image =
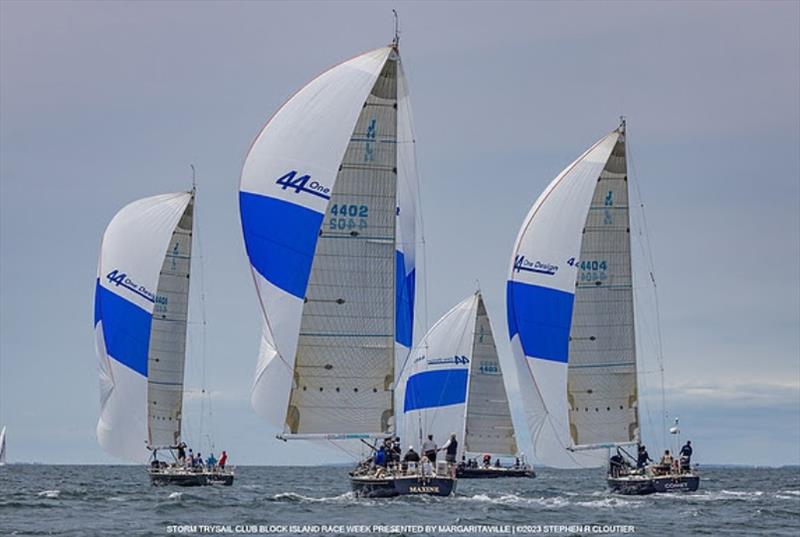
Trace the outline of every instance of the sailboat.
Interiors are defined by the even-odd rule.
[[[489,317],[481,293],[476,292],[455,306],[435,323],[410,354],[399,383],[399,395],[396,406],[403,411],[401,429],[407,440],[414,439],[420,446],[428,433],[440,442],[453,436],[457,443],[457,477],[463,478],[533,477],[534,473],[531,467],[519,459],[512,420],[501,368]],[[492,458],[500,455],[517,457],[517,463],[505,467],[492,463]],[[486,463],[477,464],[476,457],[482,457]]]
[[[159,195],[138,200],[126,206],[116,214],[106,229],[102,240],[96,281],[94,318],[100,387],[100,415],[97,426],[97,437],[100,444],[110,455],[140,463],[151,462],[148,468],[152,483],[182,485],[233,484],[233,472],[225,469],[194,468],[177,460],[171,466],[157,459],[158,450],[173,451],[182,450],[181,433],[194,205],[195,192],[191,191]]]
[[[4,426],[0,432],[0,466],[6,465],[6,427]]]
[[[281,439],[378,441],[395,435],[394,375],[412,348],[414,318],[417,179],[408,89],[396,40],[390,45],[362,54],[326,71],[301,89],[274,114],[252,145],[243,167],[240,185],[240,212],[244,239],[263,319],[261,346],[250,400],[256,412],[281,431]],[[350,478],[353,489],[362,495],[450,494],[454,483],[449,471],[442,477],[435,468],[429,475],[413,474],[377,476],[375,472],[356,471]]]
[[[615,448],[623,455],[626,446],[641,445],[639,409],[626,147],[626,127],[624,118],[619,127],[598,141],[556,177],[534,203],[519,232],[512,254],[507,285],[507,309],[509,333],[518,376],[522,403],[533,444],[533,453],[541,464],[561,468],[598,467],[606,464]],[[692,472],[647,468],[624,473],[609,473],[608,482],[613,491],[630,494],[698,489],[699,477]]]

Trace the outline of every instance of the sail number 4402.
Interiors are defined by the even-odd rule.
[[[330,212],[332,216],[329,221],[329,229],[334,230],[353,230],[355,229],[362,230],[368,227],[368,221],[369,209],[367,205],[344,204],[333,204],[330,208]]]

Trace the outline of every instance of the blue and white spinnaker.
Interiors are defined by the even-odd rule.
[[[154,196],[133,202],[117,213],[108,226],[102,239],[96,283],[94,315],[100,382],[100,415],[97,427],[98,441],[105,450],[115,456],[137,462],[146,462],[149,457],[148,449],[175,445],[180,439],[191,245],[193,194],[183,192]]]
[[[521,400],[533,444],[532,451],[539,463],[556,467],[596,467],[607,463],[606,447],[639,441],[639,431],[627,180],[624,124],[600,140],[559,174],[538,198],[526,218],[514,246],[507,285],[507,309],[509,332],[519,380]]]
[[[455,432],[459,447],[459,455],[466,453],[490,453],[500,455],[515,455],[517,451],[513,425],[503,376],[488,315],[481,294],[477,292],[458,304],[437,321],[414,348],[400,377],[397,401],[398,414],[402,415],[400,432],[407,442],[421,447],[422,440],[430,433],[436,442],[442,444]]]
[[[415,227],[416,171],[408,92],[397,47],[389,46],[365,53],[328,70],[300,90],[274,114],[253,143],[242,170],[240,189],[240,211],[245,244],[263,317],[261,348],[250,400],[256,412],[290,436],[331,438],[385,436],[394,422],[392,398],[397,363],[404,361],[413,341],[415,279]]]

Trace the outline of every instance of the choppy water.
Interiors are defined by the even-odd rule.
[[[313,525],[343,526],[340,535],[357,535],[354,524],[369,526],[375,536],[381,534],[373,525],[414,525],[393,535],[427,535],[440,533],[425,530],[425,525],[466,526],[484,524],[495,528],[563,535],[590,535],[614,525],[633,526],[636,535],[800,535],[800,469],[705,469],[700,491],[694,494],[629,497],[611,495],[606,490],[602,472],[539,469],[536,479],[459,480],[457,495],[448,498],[410,497],[381,500],[357,499],[349,491],[346,468],[322,467],[240,467],[235,486],[185,489],[151,486],[143,468],[128,466],[79,466],[11,465],[0,468],[0,534],[80,536],[109,535],[225,535],[228,530],[242,534],[268,528],[275,534],[290,534],[288,525],[305,526],[306,535],[331,533]],[[552,528],[555,524],[596,526],[585,531]],[[207,532],[200,525],[220,525]],[[485,535],[474,528],[470,535]]]

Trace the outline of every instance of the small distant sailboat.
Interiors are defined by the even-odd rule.
[[[562,468],[605,466],[613,448],[625,453],[624,446],[640,444],[640,428],[629,211],[624,119],[619,127],[593,145],[552,181],[534,204],[526,218],[514,246],[507,285],[507,308],[509,332],[520,385],[522,404],[533,441],[533,453],[541,464]],[[614,492],[631,494],[698,489],[700,477],[685,468],[675,471],[652,468],[624,473],[609,472],[608,484]]]
[[[99,366],[101,404],[97,435],[100,445],[111,455],[141,463],[151,461],[148,469],[153,484],[197,485],[216,484],[230,485],[233,481],[232,470],[196,468],[181,464],[167,465],[157,460],[157,450],[181,450],[181,430],[191,261],[194,197],[193,191],[159,195],[132,202],[118,212],[107,227],[102,240],[96,284],[94,318]]]
[[[0,466],[6,465],[6,427],[4,426],[0,432]]]
[[[263,333],[251,401],[257,413],[284,431],[280,438],[315,440],[376,440],[394,436],[395,420],[394,398],[395,374],[411,349],[414,319],[417,180],[408,90],[396,40],[393,44],[361,55],[328,70],[305,86],[276,112],[252,144],[241,174],[240,210],[244,240],[263,317]],[[360,495],[451,494],[455,481],[448,469],[428,472],[378,473],[361,467],[350,476],[353,489]]]
[[[481,293],[476,292],[446,313],[426,334],[411,353],[399,382],[399,395],[396,405],[402,412],[402,431],[407,441],[414,439],[420,446],[427,435],[432,434],[435,440],[443,441],[455,433],[458,448],[457,459],[457,478],[533,477],[534,473],[530,465],[520,462],[505,385],[489,317]],[[491,461],[498,456],[518,457],[515,465],[499,466]],[[489,463],[474,462],[480,457]]]

